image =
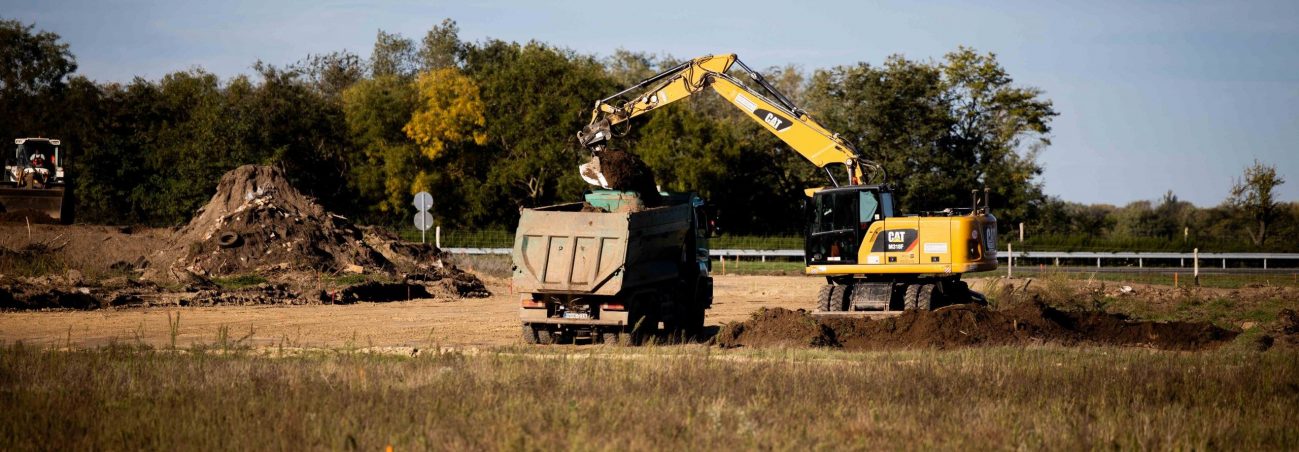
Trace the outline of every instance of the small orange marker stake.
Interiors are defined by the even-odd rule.
[[[1177,288],[1179,284],[1179,275],[1178,273],[1174,273],[1174,288]]]

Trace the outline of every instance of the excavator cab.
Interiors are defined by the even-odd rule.
[[[805,243],[805,257],[807,265],[857,264],[858,248],[872,223],[895,215],[895,206],[892,194],[886,185],[855,185],[818,190],[807,204],[808,226]]]

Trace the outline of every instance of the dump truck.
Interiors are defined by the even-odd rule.
[[[657,206],[647,206],[638,192],[613,190],[593,190],[585,195],[585,201],[522,210],[513,248],[513,289],[519,294],[523,338],[526,343],[541,344],[586,340],[596,343],[606,342],[638,344],[654,338],[689,340],[698,336],[703,329],[705,310],[711,306],[713,294],[708,239],[713,232],[703,199],[692,193],[660,193]]]
[[[70,203],[65,202],[67,195],[67,187],[64,170],[67,157],[66,151],[61,148],[61,140],[48,138],[20,138],[13,140],[16,146],[13,156],[5,159],[4,179],[0,181],[0,212],[22,215],[31,222],[71,222]]]

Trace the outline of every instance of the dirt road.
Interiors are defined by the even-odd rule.
[[[461,347],[519,344],[518,304],[505,279],[486,279],[493,296],[489,298],[452,301],[419,300],[406,302],[292,306],[231,306],[180,308],[144,308],[115,310],[0,313],[0,341],[52,345],[100,346],[110,343],[144,343],[157,347],[170,345],[171,337],[168,315],[181,317],[175,338],[178,346],[215,343],[224,328],[230,340],[243,339],[243,343],[258,347],[297,347],[386,346],[427,347],[434,345]],[[810,308],[821,280],[796,276],[717,276],[715,282],[715,304],[706,316],[708,325],[747,319],[759,307]]]

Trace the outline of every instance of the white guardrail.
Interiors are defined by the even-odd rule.
[[[1019,259],[1049,259],[1057,262],[1061,259],[1082,260],[1096,259],[1096,266],[1101,266],[1104,260],[1115,260],[1136,261],[1138,267],[1143,267],[1145,259],[1166,260],[1179,260],[1179,265],[1185,266],[1185,260],[1192,260],[1196,258],[1196,253],[1155,252],[1094,252],[1026,251],[998,251],[998,260],[1005,260],[1009,258]],[[1267,268],[1268,260],[1299,260],[1299,253],[1219,253],[1203,252],[1197,254],[1200,261],[1220,260],[1224,269],[1228,260],[1239,260],[1262,261],[1263,268]],[[802,258],[804,254],[803,250],[793,249],[765,250],[743,249],[712,249],[709,254],[714,257],[791,258]],[[512,248],[447,248],[443,250],[453,254],[488,255],[510,255]]]

